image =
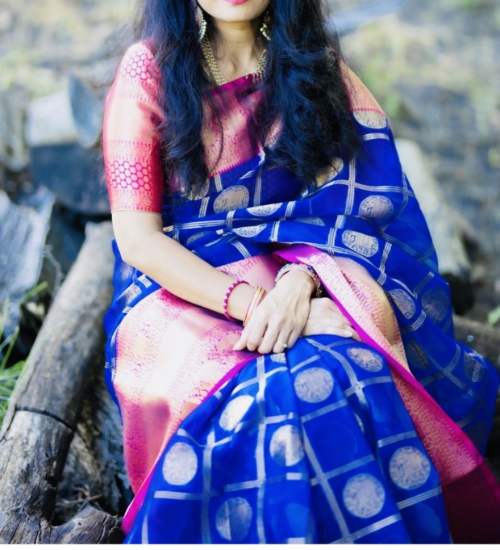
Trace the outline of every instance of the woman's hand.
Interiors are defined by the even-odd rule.
[[[288,273],[280,279],[275,288],[270,291],[252,315],[239,340],[234,346],[233,350],[242,350],[246,348],[251,351],[256,350],[260,353],[280,353],[285,349],[293,346],[305,327],[309,316],[311,296],[315,288],[314,282],[310,276],[302,271],[296,270]]]
[[[351,337],[359,341],[362,341],[357,333],[356,333],[351,324],[343,314],[333,300],[329,298],[316,298],[311,300],[310,306],[310,312],[308,318],[301,335],[304,336],[309,336],[321,334],[331,334],[347,338]]]

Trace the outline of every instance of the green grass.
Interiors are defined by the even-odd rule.
[[[26,361],[19,361],[13,365],[7,366],[19,334],[19,327],[17,327],[13,333],[0,344],[0,353],[3,357],[0,363],[0,425],[2,424],[9,402],[11,396],[19,379],[23,373]],[[29,292],[22,298],[21,303],[25,303],[34,297],[47,287],[47,283],[43,282]],[[6,302],[0,315],[0,342],[2,339],[7,318],[8,302]]]
[[[0,424],[2,423],[11,396],[17,382],[24,369],[25,361],[20,361],[8,368],[7,365],[9,360],[17,338],[19,334],[19,326],[15,331],[0,344],[0,352],[4,355],[0,365]],[[7,316],[8,303],[5,303],[2,313],[0,315],[0,341],[2,338]]]

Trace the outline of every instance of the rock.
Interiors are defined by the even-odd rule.
[[[31,205],[16,205],[7,197],[6,193],[0,190],[0,306],[8,305],[8,312],[6,324],[4,330],[4,337],[12,334],[19,322],[20,314],[20,304],[23,297],[36,286],[39,277],[46,237],[49,227],[49,222],[54,201],[54,195],[44,188],[39,188],[31,199]]]
[[[474,295],[470,277],[471,268],[465,247],[462,232],[466,231],[469,239],[473,239],[473,229],[465,222],[461,225],[457,224],[456,220],[461,217],[448,204],[437,182],[432,174],[422,151],[416,143],[409,140],[397,139],[396,144],[402,165],[419,202],[430,231],[439,261],[439,270],[450,286],[452,302],[455,313],[462,315],[474,306]]]
[[[102,126],[103,110],[104,106],[94,93],[87,83],[73,74],[70,74],[69,80],[68,91],[72,114],[77,133],[79,143],[84,147],[89,148],[97,144],[101,134]]]
[[[78,134],[72,111],[68,89],[49,96],[35,100],[29,105],[26,124],[26,140],[30,148],[40,147],[53,145],[72,144],[78,141]]]
[[[28,164],[28,152],[24,137],[24,125],[25,109],[28,101],[26,92],[22,87],[14,86],[4,91],[0,92],[0,162],[10,170],[14,172],[20,171],[26,168]]]
[[[55,193],[57,203],[72,211],[89,216],[109,216],[109,201],[105,183],[103,158],[100,149],[93,146],[98,143],[101,129],[103,105],[86,83],[74,76],[69,79],[67,90],[35,101],[29,107],[26,125],[26,138],[29,146],[32,176],[35,183],[43,185]]]
[[[422,151],[416,143],[409,140],[397,139],[396,144],[401,163],[419,202],[429,228],[439,260],[439,269],[441,274],[451,274],[458,277],[468,275],[470,268],[470,263],[455,220],[458,214],[454,214],[451,207],[447,203],[438,183],[434,178]]]

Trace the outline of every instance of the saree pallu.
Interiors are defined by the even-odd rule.
[[[166,234],[217,268],[270,290],[276,270],[287,260],[313,265],[325,288],[360,334],[363,342],[326,335],[301,338],[286,354],[268,355],[232,351],[242,326],[175,297],[144,275],[123,263],[116,248],[115,295],[105,320],[108,335],[106,379],[119,405],[124,427],[125,458],[135,497],[124,521],[128,542],[450,542],[450,531],[454,542],[492,542],[500,538],[500,489],[481,455],[489,437],[498,384],[497,372],[486,360],[453,338],[452,309],[447,285],[438,273],[437,260],[426,224],[410,185],[401,168],[386,117],[368,97],[363,108],[353,106],[353,119],[363,141],[363,153],[350,162],[337,158],[330,169],[308,185],[296,181],[287,170],[268,167],[265,148],[211,178],[200,193],[172,211],[165,200],[163,216]],[[342,268],[342,259],[353,260],[381,287],[394,310],[395,340],[388,339],[380,312],[381,304],[354,274]],[[213,100],[228,103],[249,84],[243,78],[213,91]]]

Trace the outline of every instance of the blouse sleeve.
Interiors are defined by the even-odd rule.
[[[144,211],[161,214],[163,190],[163,172],[161,164],[160,134],[158,129],[162,116],[157,100],[159,73],[152,54],[144,43],[137,43],[128,49],[119,67],[117,75],[106,101],[103,132],[103,149],[111,211],[124,210]]]

